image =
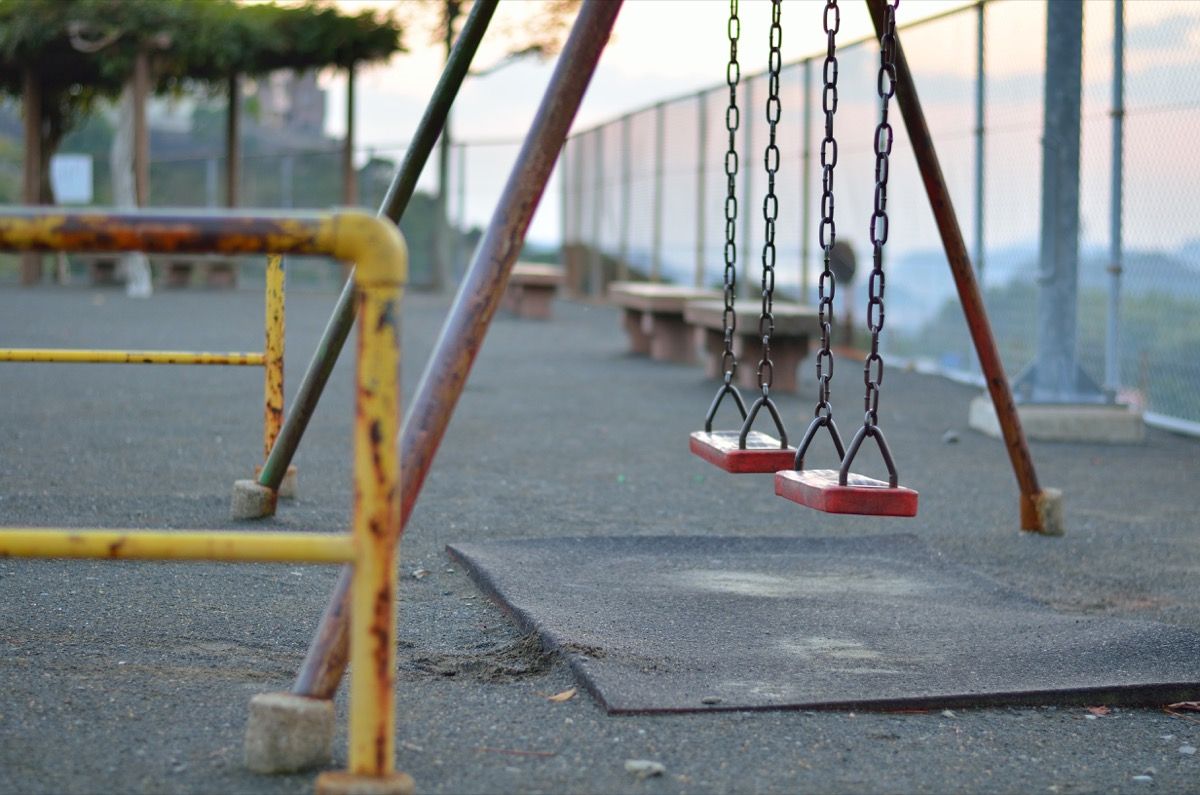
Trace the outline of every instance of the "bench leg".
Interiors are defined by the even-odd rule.
[[[798,391],[797,369],[808,353],[808,338],[773,339],[771,349],[771,357],[774,369],[772,392],[794,393]],[[757,367],[761,352],[761,344],[752,344],[749,356],[739,352],[739,370],[738,379],[739,385],[747,389],[759,390]],[[743,349],[748,346],[742,344]],[[759,339],[753,338],[756,343]]]
[[[521,294],[523,289],[521,285],[509,284],[503,294],[501,304],[501,309],[506,312],[515,315],[519,315],[522,297]]]
[[[704,351],[704,362],[705,374],[706,378],[721,380],[724,375],[722,368],[724,353],[724,336],[723,332],[708,328],[696,328],[695,332]]]
[[[643,330],[642,321],[642,312],[626,308],[623,312],[622,324],[629,338],[630,352],[637,355],[650,355],[650,336]]]
[[[650,333],[650,355],[653,360],[681,363],[691,363],[695,361],[694,339],[691,326],[684,321],[680,314],[646,313],[643,317],[643,329]]]
[[[552,302],[556,292],[556,287],[526,285],[521,287],[522,291],[519,298],[517,312],[522,318],[541,320],[549,320],[552,316]]]
[[[168,288],[186,288],[190,284],[193,265],[189,262],[175,261],[171,261],[166,265],[164,280],[164,286]]]

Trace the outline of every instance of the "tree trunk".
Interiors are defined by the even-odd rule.
[[[114,134],[110,156],[114,207],[125,209],[133,209],[138,207],[135,171],[135,110],[137,106],[135,80],[131,77],[122,88],[118,112],[118,121]],[[131,252],[122,256],[120,270],[125,274],[127,295],[134,297],[148,297],[152,294],[149,261],[143,252]]]
[[[438,145],[438,187],[435,204],[435,215],[432,239],[433,279],[433,289],[439,291],[449,289],[452,284],[449,253],[449,237],[452,232],[448,223],[448,212],[449,178],[451,147],[451,115],[448,111]],[[461,12],[461,0],[446,0],[444,40],[447,62],[452,50],[455,37],[455,23]]]
[[[146,104],[150,89],[149,56],[145,49],[140,49],[136,57],[134,72],[133,114],[134,144],[134,175],[137,205],[146,208],[150,203],[150,191],[149,170],[150,150]]]
[[[234,74],[229,76],[227,89],[228,99],[226,134],[226,205],[230,208],[237,208],[239,200],[240,163],[240,126],[241,104],[240,75]]]
[[[358,206],[358,196],[357,177],[354,166],[355,116],[355,67],[352,63],[347,70],[347,86],[346,129],[342,154],[343,194],[343,204],[348,207]]]
[[[22,202],[27,205],[41,204],[42,195],[42,166],[43,156],[41,151],[42,127],[42,90],[34,68],[27,67],[23,74],[22,108],[24,123],[24,144]],[[20,259],[20,279],[22,286],[40,283],[42,274],[42,258],[39,252],[24,252]]]

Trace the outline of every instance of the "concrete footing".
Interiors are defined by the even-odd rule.
[[[276,506],[276,494],[271,490],[259,484],[254,480],[236,480],[233,486],[231,502],[231,517],[236,520],[256,519],[274,515]]]
[[[281,499],[295,499],[297,496],[298,484],[298,472],[295,465],[289,465],[281,482],[276,496]],[[256,480],[260,478],[262,470],[262,466],[260,465],[255,467],[254,475]]]
[[[245,767],[255,772],[269,774],[296,772],[328,764],[332,757],[335,714],[333,702],[329,700],[315,699],[284,692],[258,694],[251,699],[244,746]]]
[[[414,780],[407,773],[395,773],[377,777],[354,774],[343,771],[329,771],[319,774],[314,787],[317,795],[413,795],[415,788]]]
[[[1127,444],[1139,443],[1144,440],[1145,428],[1141,412],[1124,405],[1052,404],[1025,404],[1018,406],[1018,414],[1026,437],[1031,440]],[[986,394],[974,399],[970,405],[968,422],[972,428],[995,438],[1001,438],[1000,426],[990,399]]]
[[[1041,534],[1051,536],[1061,536],[1065,534],[1063,504],[1063,495],[1061,490],[1052,488],[1043,488],[1041,492],[1036,499],[1036,508],[1042,529]]]

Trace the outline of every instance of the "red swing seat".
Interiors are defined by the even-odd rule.
[[[891,487],[888,482],[850,473],[845,486],[839,485],[839,471],[826,469],[797,471],[789,469],[775,473],[775,494],[810,508],[828,513],[902,517],[917,516],[918,492],[902,486]]]
[[[689,447],[691,452],[727,472],[734,473],[773,473],[792,466],[795,456],[795,447],[781,447],[779,439],[758,431],[752,431],[747,434],[745,449],[740,448],[740,430],[707,432],[699,431],[690,434]]]

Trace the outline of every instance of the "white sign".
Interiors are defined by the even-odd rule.
[[[50,164],[50,178],[55,198],[59,204],[90,204],[93,200],[93,161],[91,155],[81,154],[57,154],[52,156]]]

